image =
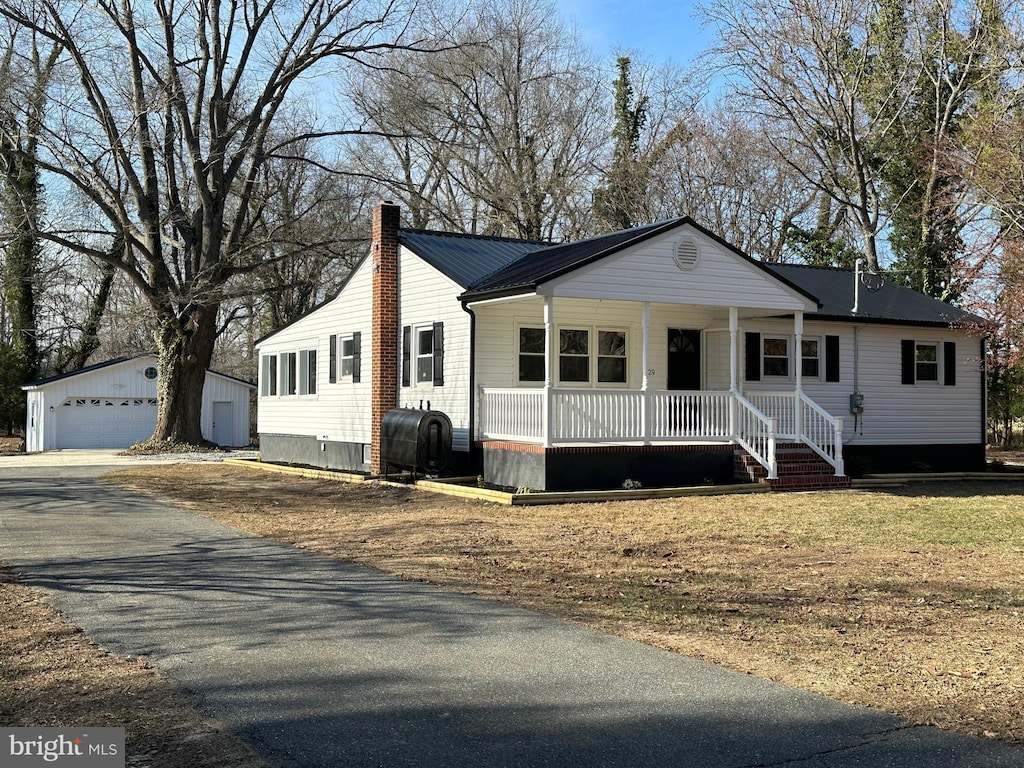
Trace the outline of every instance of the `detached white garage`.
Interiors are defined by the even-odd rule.
[[[136,357],[115,359],[78,370],[33,382],[23,387],[28,393],[26,432],[26,448],[28,452],[57,449],[124,448],[150,437],[155,429],[157,410],[157,359],[155,355],[141,355]],[[207,370],[201,415],[203,438],[223,446],[242,446],[250,443],[249,414],[250,394],[256,387],[245,381]]]

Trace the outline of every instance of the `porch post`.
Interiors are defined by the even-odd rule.
[[[648,372],[649,368],[649,342],[650,320],[650,302],[644,302],[642,316],[642,372],[641,395],[641,434],[644,444],[650,444],[650,415],[648,390],[649,384]]]
[[[797,311],[794,316],[796,353],[794,357],[796,361],[794,403],[794,428],[796,439],[800,440],[802,432],[802,348],[802,344],[804,320],[803,311]]]
[[[729,314],[730,354],[730,391],[737,391],[738,387],[738,307],[729,307]]]
[[[553,331],[553,296],[545,296],[543,309],[545,337],[545,375],[543,391],[544,395],[542,419],[542,442],[544,447],[551,447],[551,393],[552,389],[554,356],[553,349],[554,344]]]
[[[739,333],[738,324],[738,307],[729,307],[729,316],[730,352],[729,360],[730,372],[729,428],[729,433],[735,438],[737,434],[737,403],[735,397],[738,391],[738,337]]]

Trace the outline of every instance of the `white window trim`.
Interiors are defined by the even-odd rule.
[[[412,347],[410,361],[411,368],[410,373],[410,388],[417,389],[427,388],[433,389],[434,373],[433,369],[434,361],[434,347],[435,341],[432,337],[431,350],[429,355],[431,376],[422,382],[419,377],[419,359],[429,357],[425,354],[420,354],[420,334],[424,332],[434,333],[434,323],[411,325],[411,343]]]
[[[320,356],[316,347],[308,347],[298,350],[297,357],[296,374],[297,378],[296,387],[296,394],[301,397],[316,398],[321,384],[318,368]],[[310,367],[309,362],[310,353],[315,357],[313,368],[315,391],[308,391]]]
[[[514,326],[515,361],[514,374],[514,386],[522,388],[527,388],[532,387],[539,388],[543,387],[545,383],[546,373],[540,380],[534,381],[523,381],[520,377],[520,362],[522,353],[520,350],[520,330],[527,329],[539,330],[543,333],[545,329],[543,323],[517,322]],[[539,355],[535,353],[524,353],[545,358],[543,353]]]
[[[761,337],[761,347],[760,351],[761,371],[762,379],[785,380],[794,380],[794,360],[793,347],[795,346],[793,342],[794,336],[783,334],[775,334],[763,333]],[[787,374],[782,374],[768,373],[766,365],[766,360],[782,360],[783,356],[769,356],[765,354],[765,346],[769,340],[780,340],[786,342],[786,353],[785,358],[787,362]]]
[[[594,334],[593,366],[595,386],[599,388],[628,389],[631,376],[630,367],[630,357],[629,353],[630,333],[629,329],[624,327],[602,326],[596,326]],[[622,333],[624,337],[625,380],[621,382],[600,382],[598,379],[600,351],[600,332]]]
[[[298,392],[298,357],[296,353],[289,350],[278,352],[278,397],[296,397]],[[296,363],[295,368],[295,392],[288,392],[289,377],[288,376],[290,358],[291,354],[295,356]]]
[[[796,365],[802,365],[804,359],[818,359],[818,371],[816,375],[804,373],[801,368],[801,378],[806,381],[823,381],[825,376],[825,363],[824,358],[825,336],[816,334],[803,334],[800,342],[815,341],[817,345],[818,354],[816,358],[804,358],[802,354],[797,355],[795,334],[767,333],[761,333],[760,363],[762,379],[795,381]],[[765,366],[766,356],[764,352],[765,341],[770,340],[786,340],[787,350],[786,356],[788,373],[784,375],[767,373]],[[781,356],[769,356],[769,359],[782,359]]]
[[[354,346],[354,331],[349,333],[337,335],[337,363],[336,379],[338,383],[352,383],[353,379],[355,363]],[[345,344],[349,344],[352,349],[352,354],[344,355]],[[348,374],[344,372],[346,359],[349,364],[349,369]]]
[[[939,386],[943,384],[943,372],[944,368],[943,353],[943,342],[935,340],[926,340],[914,339],[914,385],[935,386]],[[934,365],[936,374],[934,379],[922,379],[918,374],[918,367],[921,363],[917,360],[918,347],[931,347],[935,349],[935,358]]]
[[[553,339],[556,350],[553,355],[553,377],[556,386],[567,389],[629,389],[633,374],[630,362],[630,342],[633,330],[628,326],[598,325],[568,323],[554,327]],[[560,334],[561,330],[584,330],[588,332],[588,382],[562,381],[560,374]],[[623,333],[625,337],[625,350],[626,382],[598,382],[598,347],[599,335],[601,331]],[[517,349],[517,386],[535,385],[536,383],[518,382],[518,346]],[[539,327],[526,324],[522,324],[526,327]],[[516,338],[518,343],[518,330]]]
[[[260,386],[260,396],[266,398],[275,397],[279,397],[280,390],[278,353],[261,353]],[[273,371],[271,371],[271,361],[273,361]],[[274,391],[270,392],[272,384]]]
[[[802,366],[804,360],[809,359],[816,359],[818,363],[818,373],[814,375],[801,372],[803,381],[809,380],[814,381],[823,381],[825,377],[824,351],[825,345],[824,335],[808,334],[802,335],[802,342],[813,341],[817,343],[817,354],[816,358],[807,358],[802,355],[802,351],[798,362]]]

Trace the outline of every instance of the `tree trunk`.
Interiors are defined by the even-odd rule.
[[[216,335],[216,322],[218,306],[214,305],[189,307],[184,315],[162,318],[156,338],[158,350],[158,410],[156,427],[152,439],[156,443],[185,443],[193,445],[210,445],[202,436],[201,421],[203,392],[206,371],[211,363]]]

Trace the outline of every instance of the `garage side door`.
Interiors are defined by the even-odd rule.
[[[56,436],[56,447],[66,449],[111,448],[126,448],[135,443],[149,438],[155,429],[157,410],[156,399],[72,398],[65,401],[58,409]]]

